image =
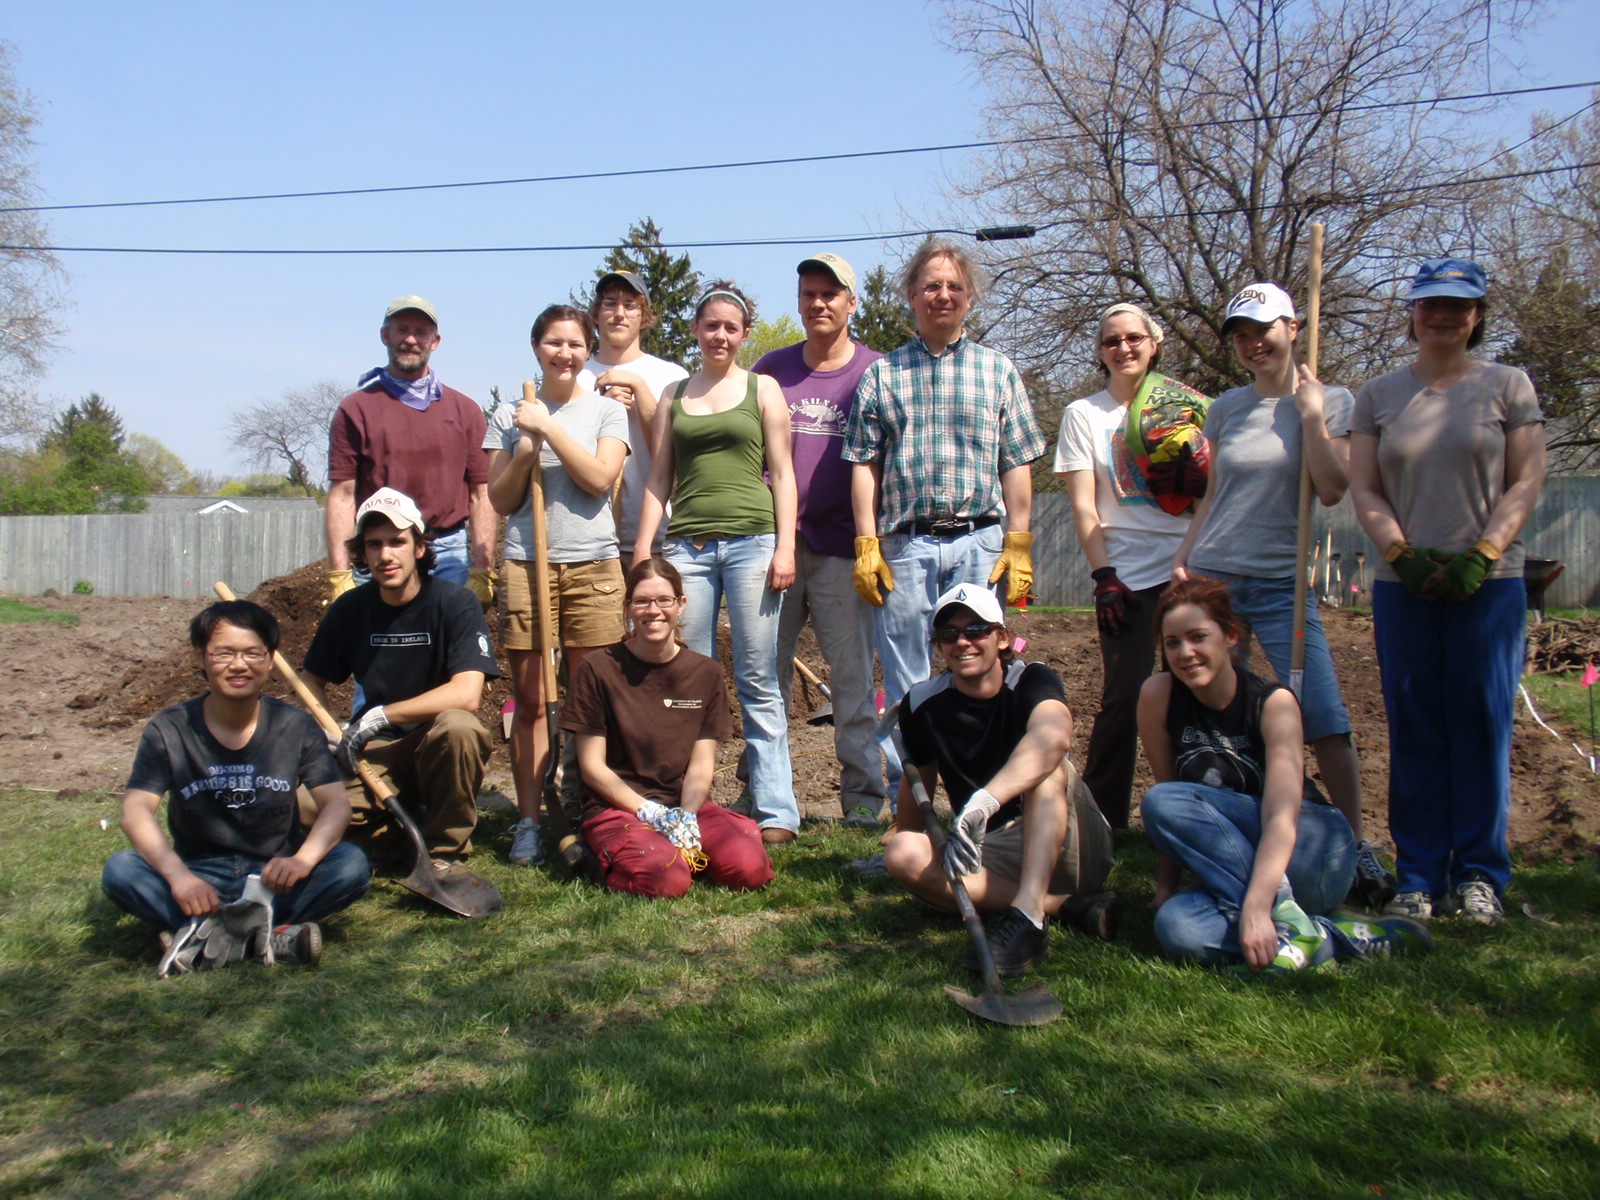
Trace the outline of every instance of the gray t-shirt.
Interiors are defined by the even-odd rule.
[[[545,502],[549,562],[574,563],[620,557],[610,491],[594,496],[578,486],[564,468],[558,455],[546,444],[541,448],[540,461]],[[563,404],[549,406],[556,422],[582,447],[594,453],[602,437],[613,437],[630,447],[627,412],[620,404],[590,392],[581,392]],[[503,554],[507,560],[532,561],[534,554],[531,502],[526,500],[507,520]],[[513,453],[523,433],[514,425],[516,403],[502,402],[491,415],[483,448]]]
[[[1408,543],[1453,554],[1467,550],[1478,540],[1504,490],[1507,435],[1514,429],[1545,421],[1530,379],[1519,369],[1495,363],[1477,363],[1466,377],[1442,392],[1422,385],[1409,366],[1367,382],[1358,396],[1351,421],[1351,431],[1378,438],[1377,459],[1382,488]],[[1525,552],[1519,537],[1489,571],[1489,578],[1521,578]],[[1396,581],[1393,568],[1379,557],[1375,578]]]
[[[636,540],[642,501],[653,459],[649,433],[640,420],[636,409],[626,409],[631,452],[624,464],[618,510],[618,522],[621,546],[631,555]],[[645,354],[626,363],[616,365],[614,369],[635,373],[649,385],[659,402],[664,403],[669,386],[689,377],[684,367],[652,355]],[[593,390],[600,375],[612,368],[591,356],[579,378],[579,386]],[[655,549],[659,551],[668,523],[664,518],[658,527]]]
[[[1212,447],[1209,512],[1188,558],[1193,567],[1214,573],[1264,579],[1292,578],[1294,574],[1302,427],[1293,396],[1263,398],[1249,385],[1232,389],[1217,398],[1208,410],[1204,434]],[[1354,398],[1346,388],[1325,387],[1324,420],[1331,438],[1347,436]]]

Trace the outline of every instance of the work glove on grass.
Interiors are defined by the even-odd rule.
[[[1114,567],[1106,566],[1093,571],[1090,576],[1094,582],[1094,596],[1098,626],[1101,633],[1108,636],[1117,637],[1130,627],[1128,612],[1140,608],[1139,600],[1133,591],[1120,581]]]
[[[893,572],[882,557],[878,538],[859,536],[854,539],[855,561],[853,572],[853,583],[858,594],[872,606],[882,607],[885,593],[894,589]]]
[[[1029,593],[1034,578],[1031,557],[1032,533],[1025,531],[1009,531],[1004,534],[1003,548],[988,581],[991,585],[999,581],[1003,575],[1008,576],[1007,593],[1007,604],[1018,605]]]
[[[952,823],[944,848],[944,863],[946,871],[951,877],[975,874],[981,865],[981,853],[989,819],[1000,810],[1000,802],[984,789],[979,788],[972,794]]]

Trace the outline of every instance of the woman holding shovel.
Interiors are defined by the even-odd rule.
[[[1353,396],[1343,388],[1324,388],[1311,366],[1297,365],[1295,355],[1301,324],[1290,296],[1274,283],[1254,283],[1240,291],[1225,309],[1221,331],[1256,382],[1226,392],[1211,404],[1205,432],[1212,448],[1211,479],[1172,567],[1174,581],[1203,576],[1225,581],[1242,625],[1240,667],[1249,667],[1248,640],[1254,631],[1279,680],[1291,679],[1296,569],[1297,493],[1303,458],[1317,497],[1325,507],[1337,504],[1348,488],[1348,425]],[[1305,737],[1311,745],[1332,804],[1347,818],[1358,842],[1353,900],[1378,909],[1394,895],[1395,881],[1363,838],[1358,757],[1316,604],[1308,594],[1304,630],[1305,662],[1299,698]]]
[[[736,890],[757,890],[774,877],[759,828],[751,818],[724,809],[710,799],[718,740],[729,735],[731,727],[720,664],[681,645],[677,632],[687,604],[679,571],[661,557],[650,557],[633,566],[625,584],[628,634],[623,642],[586,657],[576,669],[560,724],[576,737],[582,778],[583,836],[600,861],[608,888],[651,897],[680,897],[698,875]]]
[[[753,305],[731,282],[719,281],[699,299],[692,328],[701,352],[701,369],[674,388],[656,412],[654,457],[633,555],[636,566],[646,559],[670,497],[673,511],[663,555],[682,574],[687,599],[684,635],[690,649],[714,659],[718,611],[726,598],[731,634],[734,674],[747,750],[753,815],[768,843],[792,841],[800,823],[789,755],[786,710],[778,688],[777,635],[782,591],[794,581],[797,496],[792,464],[788,406],[777,380],[742,369],[735,358],[753,323]]]
[[[1191,523],[1180,493],[1200,494],[1206,475],[1191,453],[1180,457],[1173,469],[1161,472],[1154,487],[1127,444],[1128,414],[1149,381],[1189,390],[1155,373],[1164,333],[1151,315],[1137,305],[1121,302],[1106,309],[1097,328],[1096,353],[1106,389],[1068,405],[1058,435],[1054,472],[1068,484],[1075,529],[1092,571],[1103,673],[1100,707],[1093,724],[1083,778],[1112,828],[1128,828],[1137,744],[1135,714],[1140,685],[1150,674],[1155,658],[1154,609],[1169,579],[1171,562]]]
[[[504,543],[501,638],[510,664],[515,707],[511,732],[511,761],[520,819],[513,829],[510,862],[516,866],[543,862],[544,851],[539,822],[541,787],[550,750],[538,641],[541,621],[553,622],[570,670],[592,649],[614,643],[623,636],[622,571],[610,496],[629,449],[626,409],[578,385],[595,336],[589,314],[568,305],[552,305],[535,320],[530,336],[542,375],[538,389],[526,383],[521,403],[499,405],[491,419],[485,448],[490,448],[489,497],[497,512],[508,517]],[[534,567],[536,548],[531,492],[536,453],[540,470],[552,585],[548,613],[540,614]]]
[[[1351,489],[1360,524],[1382,553],[1373,587],[1375,639],[1390,733],[1389,825],[1396,848],[1400,890],[1386,911],[1426,920],[1447,905],[1471,921],[1498,924],[1511,868],[1507,838],[1512,723],[1525,650],[1526,600],[1520,532],[1538,500],[1545,473],[1544,419],[1529,377],[1517,369],[1472,357],[1485,332],[1486,276],[1476,262],[1446,258],[1425,260],[1410,287],[1407,335],[1418,347],[1412,364],[1369,381],[1357,398],[1351,425]]]

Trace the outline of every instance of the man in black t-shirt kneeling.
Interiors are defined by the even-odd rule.
[[[350,552],[370,569],[372,580],[340,595],[329,607],[304,658],[305,680],[327,706],[327,686],[354,676],[364,694],[336,754],[350,778],[361,759],[392,786],[418,823],[436,868],[444,870],[469,854],[477,817],[476,800],[491,739],[476,715],[486,679],[500,676],[478,600],[464,588],[429,573],[433,564],[422,515],[409,496],[383,487],[359,508]],[[396,831],[378,800],[359,784],[351,787],[352,818],[349,835],[398,866],[410,851]]]
[[[1044,664],[1023,664],[1011,650],[1001,607],[992,591],[970,583],[957,585],[938,599],[933,620],[934,641],[947,672],[914,686],[898,707],[908,771],[914,769],[931,792],[937,772],[955,812],[942,863],[937,862],[908,778],[901,781],[895,832],[884,852],[888,875],[930,905],[954,912],[956,907],[947,876],[959,873],[978,911],[997,914],[986,931],[1001,976],[1029,971],[1045,957],[1048,920],[1055,918],[1105,940],[1115,936],[1117,915],[1115,894],[1099,891],[1113,863],[1110,828],[1069,760],[1072,724],[1061,679]],[[965,965],[977,969],[975,952]]]

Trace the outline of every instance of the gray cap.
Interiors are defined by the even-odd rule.
[[[402,311],[417,311],[428,317],[437,326],[439,322],[437,313],[432,304],[419,295],[412,294],[399,297],[391,301],[386,309],[384,316],[385,321]]]
[[[611,283],[620,283],[629,288],[645,299],[649,300],[649,293],[646,284],[638,274],[633,272],[611,272],[602,276],[597,283],[594,294],[598,297]]]

